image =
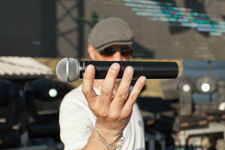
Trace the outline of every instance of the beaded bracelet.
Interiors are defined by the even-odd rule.
[[[122,136],[118,143],[116,147],[109,145],[102,136],[98,130],[97,126],[97,122],[96,120],[95,129],[96,127],[97,136],[101,143],[105,145],[107,147],[112,150],[120,150],[120,148],[121,148],[123,144],[124,138],[123,133]]]

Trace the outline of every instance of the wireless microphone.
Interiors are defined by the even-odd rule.
[[[64,58],[58,62],[56,69],[56,73],[59,79],[63,81],[70,82],[76,81],[80,78],[82,79],[84,75],[85,70],[89,64],[90,64],[94,65],[96,70],[95,73],[95,79],[103,79],[105,78],[109,68],[113,63],[117,63],[120,64],[120,71],[117,77],[118,78],[122,78],[123,74],[124,71],[127,66],[131,66],[134,70],[133,79],[135,79],[141,76],[145,76],[148,79],[163,79],[176,78],[178,75],[178,66],[176,62],[153,62],[133,61],[79,61],[73,58]]]

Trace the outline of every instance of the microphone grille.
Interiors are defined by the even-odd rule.
[[[76,81],[80,77],[79,66],[79,61],[75,60],[77,59],[69,58],[63,58],[63,59],[59,61],[56,67],[56,73],[59,79],[63,81],[70,82]]]

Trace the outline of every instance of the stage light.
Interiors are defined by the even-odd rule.
[[[25,92],[27,108],[30,116],[30,120],[33,120],[29,122],[28,123],[29,137],[31,138],[42,137],[50,136],[54,136],[58,137],[59,133],[58,117],[59,115],[59,108],[61,101],[65,94],[69,92],[69,91],[74,88],[68,84],[64,82],[59,81],[54,78],[40,78],[42,79],[37,79],[33,81],[25,83]]]
[[[177,100],[178,98],[179,102],[177,108],[177,112],[179,115],[186,116],[190,115],[192,113],[193,109],[192,104],[193,106],[192,98],[192,94],[194,90],[195,82],[194,83],[194,78],[190,76],[181,76],[183,77],[179,77],[176,79],[172,79],[161,82],[161,85],[162,99],[167,100]]]
[[[182,90],[185,92],[190,92],[191,88],[192,87],[188,84],[184,84],[182,87]]]
[[[66,83],[59,81],[54,78],[40,78],[42,79],[37,79],[31,82],[27,82],[25,86],[25,91],[27,106],[29,111],[32,115],[34,118],[38,118],[40,115],[37,114],[43,114],[51,112],[58,112],[59,106],[61,101],[65,94],[69,92],[73,87]]]
[[[201,88],[203,92],[208,92],[210,89],[210,85],[207,83],[203,83],[201,86]]]
[[[202,76],[197,79],[196,84],[196,88],[197,92],[204,94],[210,94],[216,91],[218,87],[217,84],[217,80],[211,76],[205,75],[206,76]]]
[[[189,76],[181,76],[183,77],[179,77],[176,79],[171,79],[163,81],[160,85],[161,89],[162,98],[165,100],[174,100],[179,98],[180,94],[180,92],[189,93],[191,94],[193,92],[195,84],[194,79],[193,77]]]
[[[53,88],[49,89],[49,93],[48,91],[50,97],[54,98],[57,97],[58,93],[57,89]]]
[[[22,116],[24,109],[23,111],[24,105],[24,99],[23,95],[22,88],[20,85],[6,80],[0,79],[0,149],[3,148],[17,147],[20,143],[20,135],[22,130],[25,125],[25,123],[21,120],[25,120],[25,116]],[[23,119],[20,118],[23,117]]]
[[[8,128],[9,129],[18,122],[18,116],[20,111],[23,104],[23,100],[22,89],[19,85],[9,82],[11,81],[4,80],[0,80],[0,120],[5,120],[1,122],[0,123],[0,129],[4,129]]]
[[[215,112],[224,111],[225,109],[225,82],[223,81],[208,75],[202,75],[204,76],[196,77],[196,78],[188,76],[183,76],[179,77],[176,79],[172,79],[161,82],[161,85],[162,99],[167,100],[178,100],[178,103],[176,107],[176,110],[180,116],[189,116],[193,114],[193,112],[203,113],[206,112],[212,112],[217,111]],[[197,99],[193,99],[193,94],[200,94],[209,95],[210,102],[206,103],[194,103],[194,100],[197,101]],[[213,99],[212,98],[212,94],[217,97]],[[205,100],[208,101],[208,99]]]
[[[59,99],[61,99],[67,92],[71,90],[71,86],[70,86],[66,83],[59,81],[53,78],[43,78],[30,82],[26,83],[26,92],[31,93],[33,94],[34,98],[36,98],[42,101],[53,101]]]
[[[193,89],[193,83],[186,79],[185,80],[181,80],[178,86],[178,91],[186,93],[192,93]]]
[[[222,111],[225,111],[225,102],[222,102],[219,106],[219,108],[218,109]]]

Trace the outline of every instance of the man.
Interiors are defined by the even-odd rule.
[[[66,150],[73,150],[77,149],[90,150],[106,150],[110,149],[123,150],[145,150],[143,122],[139,108],[135,102],[139,94],[145,83],[146,79],[145,77],[140,77],[130,92],[130,85],[134,71],[132,67],[130,66],[125,69],[122,79],[116,79],[120,69],[120,65],[118,63],[114,63],[109,69],[105,79],[103,80],[94,80],[95,70],[93,65],[89,65],[86,70],[84,75],[83,84],[66,95],[61,103],[60,112],[60,136]],[[97,61],[128,61],[133,53],[132,45],[134,38],[133,32],[125,21],[115,17],[109,17],[97,23],[90,32],[88,42],[89,42],[88,51],[90,58]]]

